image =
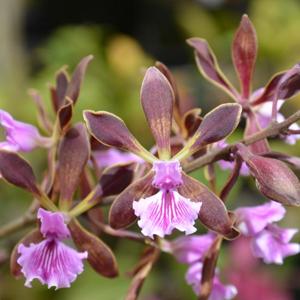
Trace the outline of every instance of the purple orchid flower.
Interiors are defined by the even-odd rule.
[[[189,265],[189,268],[186,274],[186,279],[187,283],[193,287],[194,292],[198,295],[200,291],[200,286],[203,266],[203,262],[206,254],[212,245],[216,237],[215,233],[211,232],[203,235],[196,235],[186,236],[180,237],[171,242],[163,241],[162,248],[165,252],[172,253],[175,257],[180,263],[184,263]],[[216,273],[213,279],[213,285],[210,297],[208,298],[211,300],[218,300],[231,299],[236,296],[237,292],[236,288],[232,285],[223,285],[220,280]]]
[[[213,279],[213,285],[211,293],[208,299],[209,300],[229,300],[234,298],[237,294],[237,290],[235,286],[233,285],[224,285],[220,280],[217,274],[216,274]],[[191,284],[196,295],[200,294],[200,286],[203,266],[204,265],[200,262],[191,265],[186,274],[186,280],[190,286]]]
[[[84,111],[84,117],[90,132],[94,138],[103,144],[121,149],[133,153],[152,165],[152,169],[142,178],[137,180],[118,196],[111,208],[110,215],[110,223],[112,227],[117,228],[125,227],[132,223],[137,217],[141,218],[138,223],[141,228],[143,234],[152,238],[154,235],[163,236],[172,232],[174,228],[189,234],[197,231],[194,226],[195,220],[199,217],[203,223],[211,229],[226,235],[233,234],[233,228],[225,207],[221,200],[204,185],[185,174],[181,166],[181,162],[208,144],[218,141],[229,135],[236,127],[240,118],[241,108],[239,104],[223,104],[205,116],[199,127],[187,143],[175,156],[171,157],[171,129],[174,100],[174,93],[166,77],[156,67],[150,67],[147,71],[141,89],[141,101],[149,125],[156,141],[157,157],[143,147],[134,137],[121,119],[114,115],[106,112]]]
[[[166,252],[172,253],[179,262],[187,264],[192,264],[196,262],[203,261],[204,256],[211,246],[217,235],[211,232],[206,234],[201,235],[197,235],[183,236],[176,239],[170,242],[164,240],[163,249]]]
[[[235,34],[232,45],[232,58],[235,69],[240,82],[240,91],[234,87],[221,70],[217,60],[212,50],[205,39],[197,38],[190,38],[187,42],[195,51],[195,57],[198,68],[203,77],[224,91],[235,101],[243,106],[243,110],[246,121],[245,138],[261,130],[267,123],[268,125],[273,113],[272,108],[273,103],[279,100],[284,101],[292,97],[299,92],[300,70],[300,65],[296,65],[289,70],[276,74],[264,87],[252,92],[251,88],[251,84],[257,56],[257,35],[254,27],[247,15],[243,15],[240,25]],[[249,146],[254,153],[264,153],[269,151],[269,146],[266,138]],[[299,137],[299,135],[290,135],[285,140],[289,143],[294,143]],[[278,114],[281,105],[277,105],[277,121],[283,120],[283,115]],[[289,129],[298,129],[298,124],[293,124]]]
[[[41,222],[41,226],[40,230],[44,238],[44,240],[37,244],[31,243],[29,247],[20,244],[18,248],[18,252],[20,256],[17,262],[22,267],[21,271],[24,275],[26,279],[25,286],[31,287],[31,281],[37,279],[43,284],[47,284],[48,288],[55,287],[56,289],[70,287],[70,285],[83,270],[83,265],[82,260],[87,258],[88,254],[87,252],[78,252],[62,243],[61,241],[70,237],[70,233],[68,228],[65,223],[64,214],[59,212],[50,212],[40,208],[38,212],[38,218]]]
[[[6,111],[0,110],[0,124],[5,130],[6,140],[0,143],[0,149],[10,151],[16,152],[20,151],[24,152],[28,152],[32,151],[35,147],[43,147],[47,148],[51,146],[52,142],[51,138],[44,137],[40,135],[36,127],[32,125],[18,121],[14,120],[12,116]]]
[[[284,216],[286,211],[282,205],[271,200],[270,202],[259,206],[251,207],[244,207],[236,210],[237,220],[238,226],[242,234],[252,238],[252,249],[254,256],[262,258],[265,263],[269,263],[282,264],[285,257],[297,254],[300,252],[300,244],[290,242],[292,238],[298,231],[297,229],[281,228],[273,223],[281,220]]]

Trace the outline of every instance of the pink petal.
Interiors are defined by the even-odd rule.
[[[267,225],[280,220],[284,217],[285,213],[284,207],[280,204],[273,201],[267,203],[259,206],[249,207],[243,207],[236,210],[237,219],[239,224],[239,228],[243,234],[248,235],[254,235],[262,231]]]
[[[171,234],[172,230],[176,228],[181,231],[185,231],[186,234],[190,234],[196,231],[196,228],[193,226],[198,216],[201,207],[201,203],[192,202],[188,199],[183,197],[176,191],[161,191],[150,197],[133,202],[133,208],[136,216],[140,217],[138,224],[142,229],[143,234],[152,238],[154,234],[163,237],[167,234]]]
[[[65,223],[64,214],[60,212],[53,212],[47,211],[41,208],[38,211],[37,217],[39,218],[41,222],[41,226],[40,230],[44,237],[50,237],[54,238],[63,239],[70,237],[70,233],[68,228],[66,224]]]
[[[114,164],[124,164],[132,162],[136,162],[140,163],[144,161],[143,160],[137,156],[131,153],[118,150],[118,149],[111,148],[107,150],[95,151],[94,150],[93,155],[98,166],[98,167],[103,168],[110,166]]]
[[[234,298],[237,294],[237,290],[235,286],[231,285],[226,285],[222,284],[220,280],[216,274],[213,280],[213,284],[211,294],[209,298],[209,300],[228,300]],[[203,264],[199,262],[200,263],[195,263],[191,265],[186,274],[186,280],[189,285],[192,285],[195,294],[199,295],[200,291],[200,285],[202,274]]]
[[[35,126],[22,122],[14,120],[10,114],[5,111],[0,110],[0,124],[5,130],[6,137],[6,141],[1,143],[0,144],[1,149],[12,151],[21,151],[28,152],[39,146],[42,147],[47,147],[51,146],[52,142],[50,138],[42,137]]]
[[[19,244],[18,253],[21,254],[17,262],[22,268],[21,270],[26,279],[25,286],[31,287],[31,280],[38,279],[43,284],[48,285],[48,288],[55,287],[56,289],[70,287],[70,285],[83,270],[83,265],[82,260],[87,258],[87,252],[78,252],[67,246],[55,239],[47,239],[37,244],[31,244],[28,248],[22,244]]]
[[[170,243],[170,250],[179,262],[183,263],[187,263],[189,264],[203,259],[206,253],[211,246],[216,236],[214,233],[207,233],[209,234],[186,236],[180,237],[176,239]]]
[[[300,252],[300,244],[294,243],[288,243],[297,231],[298,230],[293,229],[289,229],[281,228],[275,225],[269,225],[268,227],[256,236],[254,237],[252,245],[253,252],[255,256],[262,258],[264,262],[268,264],[272,263],[279,264],[283,264],[283,260],[285,257],[297,254]]]

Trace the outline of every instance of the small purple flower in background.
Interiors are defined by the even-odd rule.
[[[238,291],[234,285],[224,285],[220,280],[217,274],[216,274],[213,279],[213,285],[211,293],[208,299],[209,300],[229,300],[233,298],[237,295]],[[196,295],[200,294],[201,273],[202,274],[203,265],[201,262],[197,262],[190,266],[186,274],[186,280],[190,286],[191,284]]]
[[[110,148],[106,150],[98,150],[93,152],[93,155],[97,164],[98,168],[103,168],[116,164],[123,164],[133,162],[143,162],[143,160],[139,157],[131,153],[126,152],[118,150],[119,149]]]
[[[0,110],[0,125],[5,129],[6,140],[0,143],[0,149],[16,152],[20,151],[25,152],[33,151],[32,150],[37,147],[43,147],[47,148],[51,146],[52,142],[51,138],[44,137],[40,135],[36,127],[32,125],[18,121],[14,120],[12,116],[8,113],[6,111]]]
[[[255,107],[257,119],[261,128],[264,128],[271,124],[272,118],[272,108],[273,102],[268,101],[270,102],[265,102]],[[289,144],[294,145],[300,137],[300,134],[295,134],[291,135],[287,135],[284,139],[285,142]],[[286,119],[285,118],[283,114],[279,113],[279,111],[284,103],[286,101],[282,100],[278,100],[277,105],[277,120],[278,122],[282,122]],[[289,129],[294,130],[299,130],[300,128],[300,127],[297,123],[293,123],[289,128]]]
[[[24,275],[26,279],[25,286],[31,287],[31,282],[33,279],[37,279],[43,284],[47,284],[48,288],[55,287],[56,289],[70,287],[70,285],[83,270],[83,265],[82,260],[87,258],[88,254],[87,252],[78,252],[68,246],[64,245],[61,241],[70,237],[70,233],[65,223],[64,217],[63,213],[57,212],[50,212],[40,208],[38,214],[41,224],[40,230],[44,238],[44,240],[37,244],[31,243],[29,247],[27,247],[22,244],[19,245],[18,250],[20,256],[17,262],[22,267],[21,271]]]
[[[163,250],[167,252],[172,253],[179,262],[188,264],[189,268],[186,274],[186,279],[187,283],[193,287],[194,292],[198,295],[200,291],[201,276],[202,276],[203,261],[207,252],[212,245],[217,235],[213,233],[209,233],[202,235],[187,236],[178,238],[171,242],[164,241],[164,243],[162,246]],[[232,285],[223,285],[220,280],[216,273],[213,280],[213,285],[211,294],[208,300],[218,300],[231,299],[236,296],[237,292],[236,288]]]
[[[195,235],[179,237],[171,242],[167,242],[163,247],[164,251],[172,253],[175,257],[180,263],[190,264],[201,261],[203,260],[204,256],[211,246],[217,235],[213,233],[208,233],[201,235]]]
[[[208,228],[227,236],[236,234],[223,202],[204,185],[185,174],[181,167],[182,162],[207,145],[221,140],[228,136],[237,127],[240,117],[242,107],[238,104],[225,104],[219,106],[205,116],[197,129],[187,143],[173,155],[171,141],[173,112],[175,99],[173,90],[167,78],[155,67],[150,67],[145,74],[141,89],[141,101],[144,112],[156,143],[157,156],[144,148],[135,138],[120,118],[110,113],[104,112],[84,111],[84,117],[91,135],[102,144],[130,152],[138,156],[153,167],[143,178],[137,180],[121,193],[116,199],[111,207],[110,214],[110,225],[117,229],[128,226],[139,217],[138,224],[141,228],[143,234],[152,238],[155,234],[161,237],[171,233],[175,228],[188,234],[195,232],[195,220],[199,217]]]
[[[281,228],[273,223],[281,220],[285,214],[285,208],[280,204],[272,201],[270,202],[259,206],[251,207],[245,207],[237,209],[236,211],[238,227],[244,235],[252,238],[252,250],[254,256],[262,258],[265,263],[269,263],[282,264],[285,257],[297,254],[300,252],[300,245],[296,243],[289,243],[293,236],[297,233],[298,229]]]

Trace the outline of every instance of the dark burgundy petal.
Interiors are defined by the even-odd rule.
[[[178,125],[181,121],[181,116],[180,99],[178,90],[177,85],[175,79],[173,75],[166,65],[158,61],[155,64],[155,65],[164,76],[166,77],[170,84],[174,93],[174,98],[175,104],[174,102],[173,112],[174,118]]]
[[[263,92],[256,97],[257,98],[252,99],[252,105],[256,105],[269,101],[273,101],[275,94],[276,94],[278,85],[280,81],[286,72],[281,72],[274,75],[264,88]]]
[[[288,99],[292,97],[300,91],[300,64],[296,64],[296,65],[286,72],[281,79],[279,85],[278,84],[277,98],[280,99]]]
[[[229,103],[220,105],[209,113],[205,115],[199,127],[196,131],[194,135],[183,149],[177,156],[179,160],[188,155],[191,155],[196,152],[203,147],[209,144],[219,141],[223,139],[232,133],[238,125],[240,118],[242,109],[240,105],[236,104]]]
[[[102,196],[104,197],[121,193],[132,181],[133,180],[136,164],[132,163],[128,164],[120,165],[116,165],[105,169],[101,176],[99,183],[101,187],[102,191]]]
[[[242,144],[238,145],[238,153],[241,157],[246,163],[250,170],[251,174],[255,177],[257,186],[261,193],[271,200],[277,201],[285,205],[300,206],[300,184],[299,180],[295,174],[289,169],[285,163],[276,159],[264,157],[257,155],[253,154],[247,147]]]
[[[262,129],[261,128],[254,113],[253,114],[250,110],[247,115],[246,126],[244,133],[244,138],[246,138],[260,131]],[[270,147],[269,146],[267,139],[263,139],[250,145],[249,146],[249,147],[253,153],[260,154],[269,152]]]
[[[185,133],[184,134],[186,138],[192,137],[195,133],[199,127],[202,121],[202,120],[201,116],[200,118],[201,110],[200,108],[195,108],[186,112],[183,116],[182,121],[183,119],[183,124],[185,129]]]
[[[85,127],[82,123],[78,123],[66,133],[60,145],[58,155],[58,172],[60,191],[60,200],[63,204],[64,201],[67,208],[71,205],[72,197],[76,189],[85,166],[89,157],[90,151],[90,146],[89,141]]]
[[[199,217],[201,221],[206,227],[223,235],[228,238],[234,238],[239,234],[234,227],[223,202],[212,192],[204,185],[186,174],[182,174],[183,185],[178,188],[178,192],[183,196],[195,202],[203,202],[200,210]]]
[[[232,57],[235,68],[240,80],[241,85],[242,95],[245,99],[248,99],[250,95],[251,83],[252,76],[255,64],[257,52],[257,38],[254,26],[249,19],[247,15],[243,15],[240,25],[235,34],[232,47]]]
[[[12,184],[25,189],[34,194],[40,195],[40,192],[36,182],[36,179],[32,169],[28,162],[15,153],[9,152],[0,149],[0,173],[5,180]]]
[[[57,114],[60,127],[60,128],[63,133],[67,130],[68,130],[71,125],[71,122],[73,114],[73,102],[68,98],[66,98],[65,104],[60,107]]]
[[[87,67],[90,62],[93,58],[93,57],[94,56],[90,55],[88,56],[83,58],[77,66],[68,85],[67,91],[65,92],[65,96],[69,97],[74,103],[77,101],[79,95],[82,82],[84,78]]]
[[[84,229],[76,219],[73,219],[69,224],[69,228],[71,232],[72,237],[75,244],[80,251],[87,251],[88,255],[87,259],[91,266],[95,271],[103,276],[111,278],[118,276],[118,268],[116,260],[114,255],[110,248],[101,240],[93,234]]]
[[[198,38],[191,38],[187,40],[188,44],[195,49],[195,56],[197,65],[200,71],[204,77],[225,91],[235,100],[239,99],[239,95],[237,92],[225,76],[220,69],[216,58],[213,52],[209,46],[206,40]]]
[[[156,191],[152,186],[153,176],[154,178],[154,174],[151,170],[149,173],[142,178],[137,180],[130,185],[116,198],[111,207],[109,216],[109,220],[110,224],[113,228],[118,229],[126,227],[133,223],[137,218],[134,213],[133,206],[133,202],[142,199],[140,198],[146,197],[154,193]]]
[[[55,87],[56,95],[55,100],[53,103],[53,104],[55,111],[58,111],[65,101],[65,98],[67,90],[69,84],[69,80],[67,72],[63,69],[62,68],[56,75],[56,89]]]
[[[18,252],[18,248],[20,244],[23,244],[24,246],[28,246],[32,243],[38,243],[42,241],[44,239],[42,235],[39,230],[40,229],[34,229],[28,233],[16,244],[11,253],[10,260],[10,270],[12,275],[16,277],[18,277],[22,275],[21,271],[21,267],[17,262],[19,256]]]
[[[147,71],[144,78],[141,89],[141,101],[145,115],[153,135],[155,139],[159,155],[164,159],[168,159],[170,156],[170,141],[172,120],[172,116],[174,100],[174,96],[171,85],[163,74],[155,67],[150,67]]]
[[[156,158],[150,154],[147,150],[143,148],[128,129],[123,121],[118,117],[110,113],[102,111],[96,112],[88,110],[84,112],[84,118],[90,133],[94,138],[105,145],[114,147],[134,153],[139,156],[146,160],[154,161],[152,160]]]

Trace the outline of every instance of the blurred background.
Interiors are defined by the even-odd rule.
[[[76,0],[0,0],[0,107],[8,111],[18,119],[36,124],[36,113],[34,104],[28,95],[28,88],[39,89],[50,109],[49,84],[54,83],[55,72],[66,64],[71,72],[82,57],[92,53],[95,57],[88,69],[75,115],[76,120],[81,120],[82,109],[109,110],[121,116],[141,142],[150,147],[152,143],[139,103],[139,91],[144,69],[158,60],[166,64],[174,72],[180,91],[188,105],[200,106],[205,113],[218,104],[231,100],[202,78],[195,65],[192,49],[184,41],[190,37],[201,37],[207,39],[217,56],[224,73],[235,83],[237,82],[231,60],[230,48],[233,34],[239,23],[242,14],[247,13],[254,24],[258,33],[259,51],[253,86],[257,88],[264,85],[274,73],[290,67],[300,60],[300,0],[255,0],[251,1],[227,0],[135,0],[128,1],[116,0],[103,1],[89,0],[82,1]],[[0,266],[0,300],[34,300],[45,299],[62,300],[101,299],[110,300],[123,299],[130,281],[126,274],[136,263],[142,248],[132,242],[103,238],[115,250],[119,264],[121,276],[115,280],[102,279],[88,267],[70,289],[54,291],[33,283],[34,289],[24,288],[24,279],[16,280],[10,275],[7,261],[1,264],[1,256],[5,256],[26,230],[1,241]],[[254,299],[275,300],[300,299],[300,256],[287,258],[284,266],[263,266],[256,262],[258,274],[245,279],[243,288],[251,290],[254,294],[249,298],[237,297],[242,300]],[[173,258],[163,254],[160,261],[147,280],[140,299],[151,300],[166,300],[195,299],[192,290],[184,281],[186,266],[177,264]],[[0,182],[0,225],[22,214],[30,203],[30,196],[24,192],[6,185]],[[227,245],[223,251],[219,263],[225,282],[236,282],[236,276],[241,270],[239,260],[247,259],[247,252],[240,251],[238,255],[233,255],[239,246]],[[229,206],[233,207],[263,202],[263,197],[257,194],[252,180],[242,178],[230,195]],[[45,151],[37,150],[27,156],[32,163],[37,174],[41,174],[45,163]],[[289,209],[283,225],[300,228],[299,210]],[[277,141],[272,148],[295,155],[299,154],[299,145],[293,148]],[[287,115],[300,108],[299,96],[284,105],[283,111]],[[218,184],[222,185],[229,173],[219,171]],[[206,181],[200,170],[194,176]],[[231,139],[237,139],[241,133],[236,133]]]

